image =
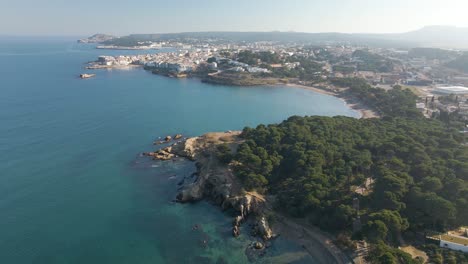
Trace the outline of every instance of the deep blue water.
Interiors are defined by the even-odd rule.
[[[78,79],[77,75],[85,71],[83,67],[85,62],[96,59],[98,55],[141,53],[137,51],[106,51],[65,39],[9,38],[0,41],[0,263],[12,264],[33,263],[100,263],[214,263],[221,259],[231,263],[242,263],[246,261],[244,250],[250,238],[243,236],[238,239],[230,238],[230,219],[217,208],[205,202],[185,205],[171,203],[178,183],[170,177],[175,174],[179,177],[193,172],[193,164],[189,162],[151,163],[137,156],[141,152],[153,149],[152,142],[157,137],[178,133],[193,136],[212,131],[237,130],[262,123],[277,123],[292,115],[358,115],[338,99],[303,90],[272,87],[245,88],[207,85],[195,80],[179,80],[153,75],[141,69],[96,71],[97,78],[85,80]],[[286,252],[300,252],[300,246],[279,239],[270,251],[270,257]],[[203,231],[193,232],[191,227],[196,223],[202,226]],[[208,244],[204,247],[202,240],[207,240]],[[268,256],[261,261],[268,262]]]

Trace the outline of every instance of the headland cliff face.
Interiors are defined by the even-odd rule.
[[[220,161],[217,156],[217,147],[222,144],[227,144],[231,150],[232,154],[236,153],[238,145],[243,142],[239,131],[233,132],[230,131],[222,133],[209,133],[199,137],[190,138],[174,143],[170,146],[155,152],[145,153],[145,155],[150,156],[157,160],[166,160],[178,157],[183,157],[196,162],[197,171],[193,175],[185,177],[179,184],[181,186],[176,197],[177,202],[185,203],[198,201],[204,199],[208,199],[220,207],[224,210],[233,209],[236,215],[233,220],[232,232],[234,236],[240,235],[240,227],[249,217],[249,221],[253,221],[251,234],[260,237],[266,241],[276,236],[271,229],[265,216],[271,209],[266,200],[263,196],[255,192],[248,192],[243,189],[240,180],[233,174],[233,164],[225,164]]]

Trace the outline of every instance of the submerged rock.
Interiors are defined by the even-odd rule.
[[[172,148],[170,147],[166,147],[166,148],[159,150],[155,152],[151,152],[146,155],[149,156],[153,157],[154,160],[169,160],[175,157],[175,156],[172,152]]]
[[[258,242],[254,242],[254,248],[258,250],[261,249],[265,248],[264,247],[264,245],[260,242],[256,241]]]
[[[234,237],[238,237],[240,234],[240,230],[238,226],[234,226],[232,230],[232,233]]]
[[[251,215],[254,219],[254,223],[253,234],[257,235],[266,241],[272,238],[273,234],[264,215],[269,210],[265,199],[262,195],[255,192],[247,192],[243,191],[242,184],[233,173],[232,165],[227,165],[219,161],[216,154],[218,144],[231,144],[231,146],[237,146],[244,141],[239,136],[241,132],[234,132],[230,131],[226,133],[211,133],[198,137],[186,139],[177,144],[162,149],[150,155],[155,159],[166,160],[179,156],[195,161],[196,171],[191,177],[194,180],[178,182],[180,189],[176,197],[176,201],[183,203],[198,201],[204,198],[207,198],[217,204],[224,210],[233,209],[236,215],[232,223],[232,233],[235,238],[240,235],[240,227]],[[169,135],[163,140],[168,141],[173,140]],[[174,139],[182,138],[182,135],[174,135]]]

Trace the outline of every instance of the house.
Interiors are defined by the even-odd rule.
[[[454,235],[447,233],[448,234],[441,235],[439,236],[440,242],[440,247],[468,253],[468,238],[456,235]]]

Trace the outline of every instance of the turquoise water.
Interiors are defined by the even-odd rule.
[[[238,239],[230,238],[230,218],[206,202],[184,205],[172,203],[177,186],[177,180],[170,176],[182,177],[192,172],[194,165],[186,161],[163,163],[152,163],[138,156],[140,152],[153,149],[152,142],[156,137],[180,133],[191,136],[211,131],[237,130],[262,123],[279,122],[291,115],[358,115],[338,99],[299,89],[288,89],[277,87],[242,88],[206,85],[195,80],[178,80],[153,75],[140,69],[96,71],[96,79],[78,80],[77,75],[83,72],[83,63],[96,59],[97,55],[129,54],[141,52],[95,50],[93,46],[74,43],[71,39],[4,38],[0,41],[0,263],[12,264],[33,263],[136,263],[243,263],[247,260],[243,251],[250,240],[246,235]],[[300,247],[280,239],[274,243],[268,255],[273,256],[286,252],[300,252]],[[194,224],[201,224],[203,231],[191,231]],[[268,263],[268,256],[258,262]],[[312,257],[300,261],[313,261]]]

